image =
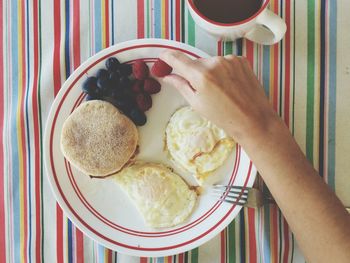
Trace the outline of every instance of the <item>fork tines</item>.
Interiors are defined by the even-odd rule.
[[[220,185],[214,185],[212,189],[212,194],[220,197],[219,200],[227,202],[232,204],[243,205],[247,202],[248,196],[248,189],[245,187],[240,186]]]

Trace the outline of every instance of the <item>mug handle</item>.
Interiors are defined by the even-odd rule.
[[[245,34],[244,37],[254,42],[265,45],[271,45],[276,43],[280,41],[283,37],[285,33],[287,28],[285,23],[283,19],[271,11],[267,9],[258,16],[256,21],[257,25],[252,29]]]

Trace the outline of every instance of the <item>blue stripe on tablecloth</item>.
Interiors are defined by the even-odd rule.
[[[170,5],[170,27],[171,25],[170,32],[170,39],[173,40],[174,38],[173,26],[174,22],[173,17],[173,0],[171,0]]]
[[[67,229],[68,241],[67,239],[68,243],[68,262],[73,262],[73,242],[72,227],[73,227],[71,222],[68,218],[67,220]]]
[[[335,126],[336,118],[336,74],[337,52],[336,54],[337,46],[337,1],[329,1],[329,38],[329,85],[328,94],[329,98],[328,117],[328,185],[335,191],[335,148],[336,124]]]
[[[325,88],[326,82],[325,84],[326,70],[326,56],[325,52],[326,38],[325,32],[326,22],[325,12],[326,0],[321,0],[321,6],[320,11],[321,9],[320,22],[320,92],[319,125],[319,173],[323,178],[324,174],[324,131],[325,126],[324,122],[325,114],[324,108],[325,98]]]
[[[8,176],[12,177],[13,215],[13,222],[14,260],[16,262],[20,262],[20,253],[21,249],[20,244],[20,204],[19,181],[19,159],[18,152],[17,129],[17,122],[18,94],[18,78],[19,74],[18,63],[18,10],[17,1],[11,1],[11,8],[10,12],[11,16],[11,48],[12,50],[9,64],[10,63],[12,67],[12,70],[10,78],[12,78],[12,87],[10,87],[11,93],[11,98],[10,98],[12,106],[11,111],[11,147],[10,145],[12,156],[11,162],[12,164],[12,174]]]
[[[70,2],[71,1],[67,0],[65,2],[65,66],[66,78],[68,78],[71,72],[70,65],[71,65],[70,60],[70,44],[69,46],[70,40]],[[67,232],[68,252],[68,262],[73,262],[73,242],[72,229],[73,227],[71,222],[68,218],[67,221]]]
[[[28,192],[28,247],[29,263],[33,262],[32,261],[31,250],[32,244],[32,204],[31,200],[32,196],[31,185],[31,152],[30,141],[31,137],[29,125],[29,98],[28,94],[30,94],[29,89],[30,91],[30,77],[31,79],[30,72],[31,72],[30,63],[27,63],[27,82],[25,103],[26,107],[25,115],[26,119],[26,127],[27,133],[26,131],[27,149],[27,170]],[[27,62],[31,61],[30,60],[29,53],[30,53],[29,40],[30,36],[29,35],[30,31],[29,22],[29,5],[28,0],[26,2],[26,34],[27,42],[26,40],[27,58]],[[35,216],[40,216],[39,214]]]
[[[105,247],[99,244],[97,245],[98,247],[98,255],[97,262],[105,262],[104,258],[106,257],[104,257],[105,253]]]
[[[156,38],[160,38],[162,37],[161,30],[161,17],[162,1],[153,1],[154,5],[154,28],[155,36]]]
[[[96,53],[102,49],[102,33],[101,14],[101,2],[99,1],[94,1],[94,19],[95,25],[94,29],[95,41],[95,53]]]
[[[65,3],[65,66],[66,64],[65,69],[66,77],[67,79],[70,74],[70,62],[69,45],[70,41],[69,36],[70,36],[69,32],[70,24],[70,5],[69,0],[66,0]]]
[[[269,98],[270,92],[270,88],[269,90],[270,84],[270,66],[269,68],[270,62],[270,47],[268,46],[263,46],[263,85],[265,92],[265,93]]]
[[[264,206],[264,233],[263,237],[264,239],[263,243],[264,249],[263,248],[264,253],[263,254],[264,262],[269,262],[271,261],[270,256],[271,251],[270,240],[271,233],[270,232],[270,215],[269,211],[270,205],[268,204]]]
[[[111,29],[111,45],[114,45],[115,44],[114,33],[114,14],[115,16],[114,7],[114,1],[112,0],[111,3],[111,24],[112,22]]]

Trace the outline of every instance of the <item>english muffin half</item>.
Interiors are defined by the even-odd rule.
[[[85,174],[97,177],[102,177],[116,172],[122,169],[125,164],[132,158],[135,153],[138,142],[138,134],[137,129],[133,122],[124,115],[118,111],[118,109],[108,102],[97,100],[82,103],[67,119],[63,125],[61,136],[61,148],[62,152],[68,161]]]

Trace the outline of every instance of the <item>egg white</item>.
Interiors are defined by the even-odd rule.
[[[234,140],[227,135],[224,130],[219,128],[206,119],[202,117],[191,108],[188,106],[179,109],[174,113],[169,122],[166,129],[166,147],[171,157],[176,164],[195,176],[199,184],[202,185],[209,175],[224,163],[231,152],[235,145]]]
[[[197,195],[196,191],[190,188],[182,178],[163,165],[155,163],[138,162],[125,168],[120,172],[114,175],[114,178],[117,183],[127,194],[143,217],[147,225],[154,228],[172,227],[181,223],[189,217],[196,205]]]

